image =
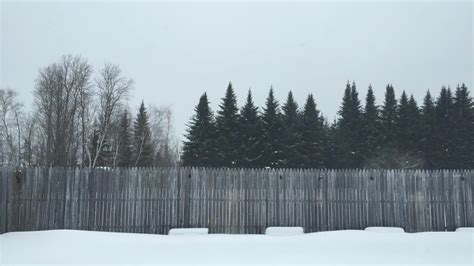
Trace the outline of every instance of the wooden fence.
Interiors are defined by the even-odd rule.
[[[175,168],[154,168],[102,169],[33,167],[18,171],[5,167],[0,169],[0,232],[57,229],[69,229],[166,234],[170,228],[208,227],[211,233],[262,233],[267,226],[303,226],[306,232],[348,229],[362,229],[368,226],[388,226],[403,227],[407,232],[453,230],[458,227],[474,226],[473,190],[474,186],[474,170],[452,170],[433,171],[411,170],[321,170]]]

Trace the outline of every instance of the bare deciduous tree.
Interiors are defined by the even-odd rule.
[[[40,70],[40,74],[36,82],[36,86],[34,91],[36,110],[38,115],[39,123],[45,142],[45,156],[43,164],[64,166],[64,165],[77,165],[77,153],[79,149],[77,140],[82,133],[79,131],[80,115],[81,106],[86,105],[84,96],[90,85],[90,76],[92,72],[92,67],[88,64],[87,60],[79,56],[66,55],[62,57],[61,61],[50,65]]]
[[[93,157],[91,159],[91,152],[88,152],[89,158],[89,167],[95,167],[102,152],[111,128],[114,116],[116,117],[117,113],[120,109],[120,105],[127,97],[129,92],[133,87],[133,80],[122,77],[120,68],[116,65],[107,63],[101,71],[101,75],[96,81],[98,91],[99,103],[99,115],[98,119],[99,123],[97,142],[94,148]]]
[[[2,159],[1,164],[20,165],[21,153],[21,125],[20,120],[22,104],[18,101],[16,92],[9,89],[0,89],[0,120],[1,118],[0,136],[2,140]]]
[[[176,166],[179,156],[178,149],[178,141],[174,137],[173,119],[173,115],[172,110],[170,106],[156,106],[152,105],[149,107],[150,125],[152,136],[152,142],[154,146],[154,150],[158,152],[155,157],[155,165],[160,166]]]

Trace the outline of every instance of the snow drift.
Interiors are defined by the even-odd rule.
[[[470,232],[474,233],[474,227],[460,227],[462,228],[458,228],[454,231],[459,232]]]
[[[300,235],[304,234],[304,229],[301,227],[267,227],[265,231],[265,235],[280,236]]]
[[[404,233],[404,229],[399,227],[368,227],[363,230],[365,231],[375,232],[390,233]]]
[[[208,228],[173,228],[175,229],[170,229],[168,235],[204,235],[208,234],[209,230]]]
[[[241,235],[221,235],[217,234],[176,236],[58,230],[56,231],[19,232],[0,235],[0,265],[13,264],[138,264],[150,263],[171,264],[179,263],[188,264],[226,264],[230,263],[243,264],[298,264],[302,263],[315,264],[352,264],[431,265],[473,265],[474,243],[474,234],[470,232],[436,232],[395,234],[391,233],[375,233],[363,231],[340,231],[313,233],[293,236]]]

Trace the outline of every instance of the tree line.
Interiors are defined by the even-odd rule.
[[[0,89],[0,165],[33,165],[101,167],[156,166],[175,166],[179,160],[178,143],[174,136],[173,127],[173,115],[170,107],[149,105],[145,106],[143,101],[134,116],[130,110],[128,101],[130,93],[134,87],[134,81],[124,76],[118,65],[107,63],[95,73],[86,59],[80,56],[65,55],[58,61],[40,69],[33,89],[34,101],[32,110],[27,111],[19,100],[17,92],[11,89]]]
[[[319,110],[312,94],[308,95],[304,105],[301,109],[290,91],[282,107],[275,98],[273,88],[269,91],[265,106],[261,109],[254,105],[250,89],[243,107],[239,108],[232,84],[230,82],[216,114],[211,110],[206,92],[201,96],[194,115],[189,122],[180,163],[187,166],[232,167],[310,168],[395,168],[457,169],[474,168],[474,110],[473,101],[468,89],[464,84],[457,86],[454,92],[448,87],[442,87],[439,96],[434,98],[428,90],[420,108],[413,95],[408,96],[404,90],[398,99],[391,83],[385,87],[385,98],[382,105],[377,105],[372,87],[369,85],[365,99],[365,105],[361,104],[355,83],[347,82],[337,119],[330,124]]]

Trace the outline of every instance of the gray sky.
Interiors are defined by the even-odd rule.
[[[175,125],[178,136],[182,135],[200,95],[206,91],[215,110],[224,94],[228,81],[234,82],[240,106],[245,98],[248,88],[252,88],[256,104],[262,106],[272,83],[278,99],[283,102],[288,91],[292,90],[301,107],[308,93],[313,93],[322,112],[332,121],[339,107],[346,81],[356,81],[362,99],[365,95],[367,86],[371,82],[379,104],[383,101],[384,86],[392,82],[398,97],[403,89],[416,97],[420,104],[427,88],[437,95],[442,84],[454,86],[464,81],[472,92],[473,78],[473,1],[452,3],[444,2],[359,2],[253,3],[245,2],[223,3],[210,2],[190,3],[151,2],[92,3],[7,2],[0,0],[1,31],[0,40],[1,54],[0,87],[9,87],[18,91],[26,105],[32,103],[32,92],[39,68],[56,61],[64,54],[80,54],[88,59],[97,71],[107,61],[119,64],[125,75],[135,80],[136,87],[132,94],[131,107],[134,112],[140,102],[171,105],[175,115]]]

